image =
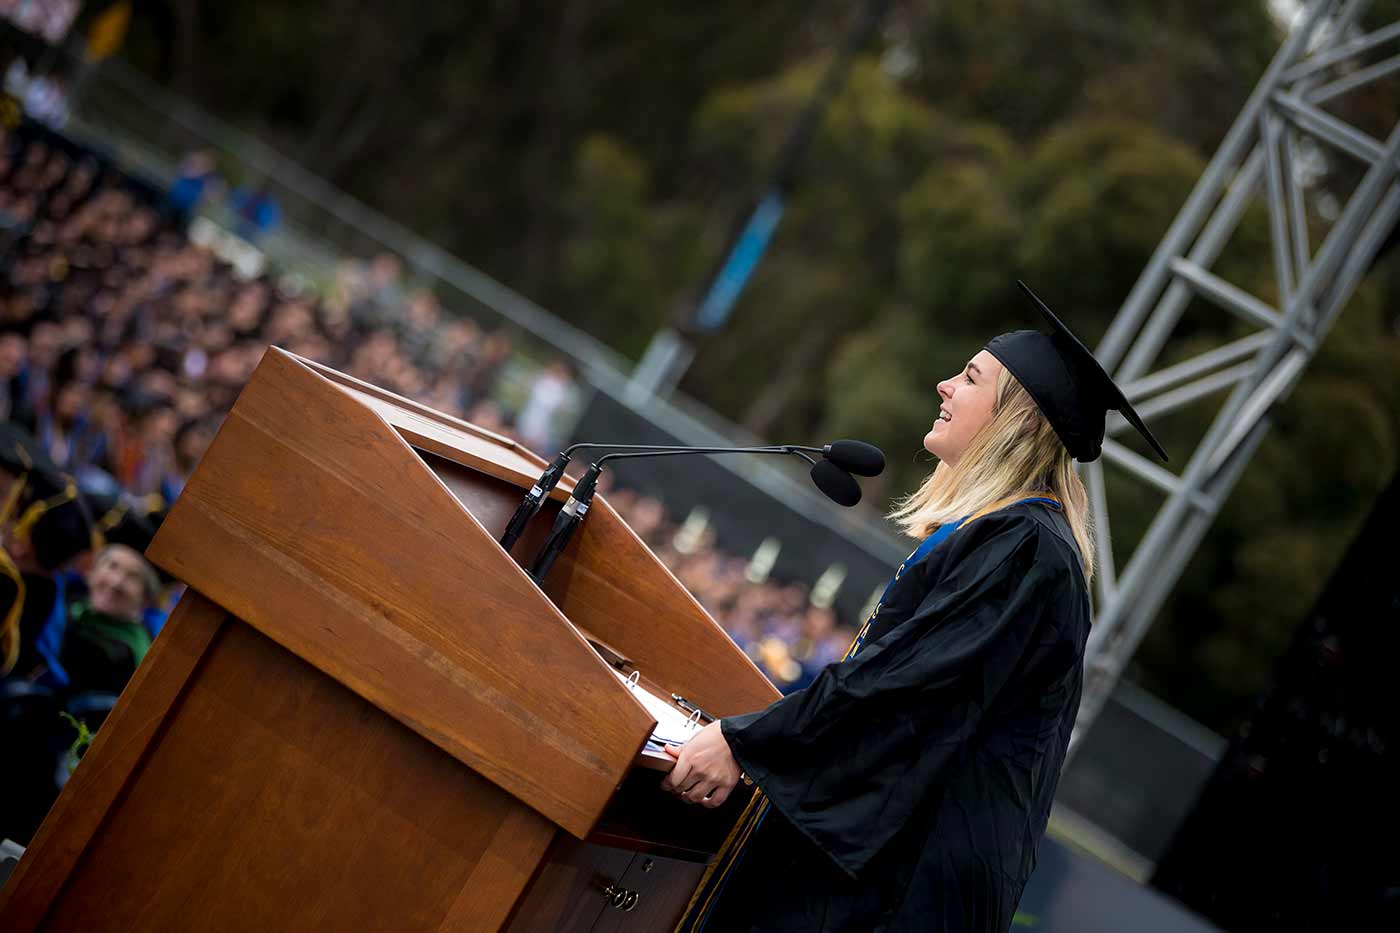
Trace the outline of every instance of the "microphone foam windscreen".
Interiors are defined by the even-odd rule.
[[[848,507],[856,505],[861,500],[861,490],[855,479],[848,473],[830,461],[820,460],[813,465],[810,472],[811,477],[817,487],[826,495],[840,505]]]
[[[873,477],[881,474],[885,467],[885,456],[878,447],[857,440],[843,439],[830,444],[825,454],[826,458],[846,472],[862,476]]]

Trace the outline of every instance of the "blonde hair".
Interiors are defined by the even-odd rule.
[[[997,379],[996,398],[991,419],[975,434],[955,466],[942,461],[916,491],[897,502],[889,517],[908,535],[922,539],[942,525],[967,517],[969,522],[1029,496],[1047,496],[1060,501],[1077,545],[1086,582],[1092,579],[1094,568],[1094,531],[1086,491],[1073,465],[1072,457],[1029,393],[1005,368]]]

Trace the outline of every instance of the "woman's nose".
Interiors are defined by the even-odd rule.
[[[936,389],[939,395],[945,399],[951,398],[953,393],[952,388],[951,381],[947,380],[938,382]]]

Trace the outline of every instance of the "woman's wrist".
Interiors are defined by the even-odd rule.
[[[733,721],[734,717],[724,717],[716,721],[719,725],[719,732],[724,739],[729,749],[731,755],[734,759],[740,770],[739,780],[746,786],[753,786],[754,782],[748,775],[740,758],[735,738],[731,730],[735,728]]]

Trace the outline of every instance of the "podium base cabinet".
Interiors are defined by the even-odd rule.
[[[673,929],[707,866],[702,863],[579,841],[561,834],[504,929],[512,933],[535,933],[544,929],[563,933],[648,933]]]
[[[137,677],[111,716],[0,895],[0,928],[9,931],[343,930],[430,931],[499,929],[528,884],[533,867],[546,855],[558,828],[424,739],[219,607],[191,591],[183,598]]]

